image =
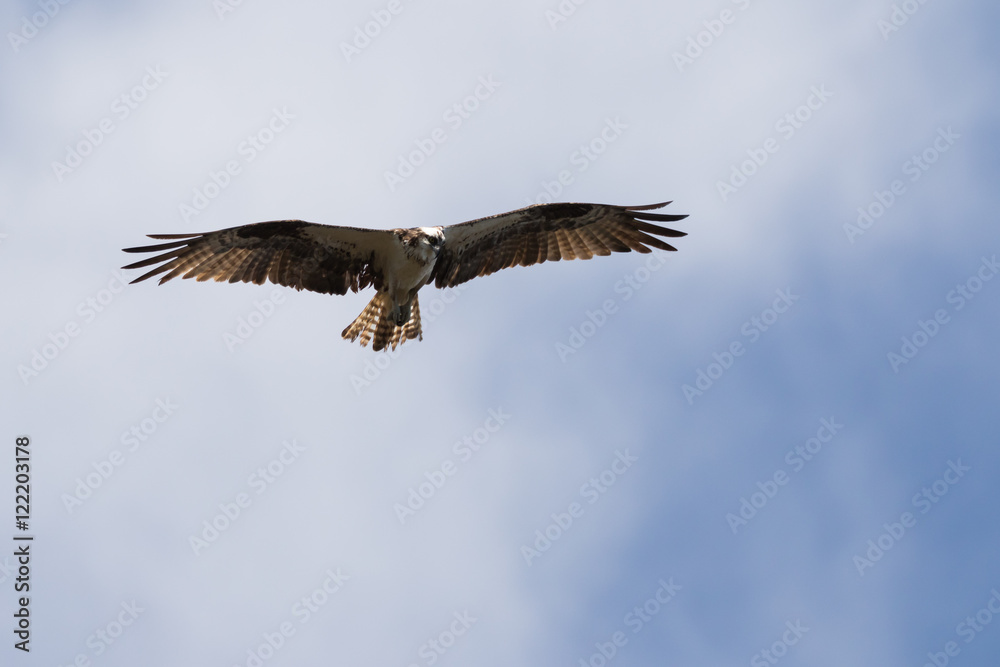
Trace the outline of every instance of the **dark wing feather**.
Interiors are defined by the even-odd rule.
[[[578,258],[589,259],[595,255],[608,255],[614,252],[651,252],[650,247],[670,251],[676,249],[658,237],[681,237],[687,234],[651,223],[678,221],[688,216],[646,212],[671,203],[665,202],[651,205],[627,207],[595,204],[565,203],[536,205],[506,213],[443,228],[445,240],[437,260],[432,278],[438,288],[457,285],[479,276],[484,276],[515,265],[526,266],[547,261]]]
[[[159,244],[124,249],[125,253],[150,252],[160,254],[126,265],[124,270],[156,266],[131,282],[139,282],[161,274],[160,284],[176,277],[261,284],[268,280],[277,284],[316,292],[340,295],[372,285],[379,289],[383,281],[381,261],[382,251],[392,240],[392,232],[323,225],[295,220],[256,223],[202,234],[167,234],[149,235],[155,239],[182,239]]]

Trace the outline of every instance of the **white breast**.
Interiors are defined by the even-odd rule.
[[[387,290],[396,303],[406,303],[409,299],[409,295],[428,281],[433,270],[436,257],[434,249],[425,243],[419,243],[413,246],[407,246],[398,242],[393,244],[393,251],[389,253],[386,259],[385,274],[387,281]]]

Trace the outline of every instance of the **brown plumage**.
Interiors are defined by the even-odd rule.
[[[479,276],[484,276],[515,265],[526,266],[549,261],[589,259],[596,255],[604,256],[616,252],[651,252],[648,246],[670,252],[677,249],[655,236],[682,237],[685,233],[655,225],[648,221],[669,222],[681,220],[688,216],[651,213],[645,211],[663,207],[671,202],[629,207],[604,205],[563,203],[533,206],[444,228],[446,242],[439,255],[433,274],[435,285],[440,288],[457,285]]]
[[[362,312],[342,333],[342,337],[352,342],[360,338],[360,344],[365,347],[370,341],[375,340],[374,350],[384,349],[387,345],[392,349],[406,340],[421,340],[422,335],[418,298],[415,294],[412,303],[412,313],[404,326],[396,326],[387,315],[391,305],[386,294],[377,292],[373,298]]]
[[[256,223],[207,233],[149,235],[166,243],[128,248],[124,252],[151,252],[159,254],[122,267],[128,269],[154,267],[131,282],[136,283],[161,274],[160,284],[177,277],[261,284],[267,282],[328,294],[343,294],[373,286],[377,293],[361,314],[342,333],[343,338],[381,350],[422,336],[416,292],[429,281],[442,289],[510,267],[633,251],[649,254],[651,247],[672,252],[675,248],[658,237],[677,238],[687,234],[652,223],[678,221],[688,216],[647,212],[670,204],[666,203],[630,207],[594,204],[566,203],[537,205],[452,226],[378,230],[323,225],[295,220]]]

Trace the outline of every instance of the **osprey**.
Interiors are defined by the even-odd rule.
[[[322,293],[344,295],[373,285],[377,293],[365,309],[342,333],[342,337],[381,350],[422,336],[417,292],[431,281],[438,288],[451,287],[514,265],[527,266],[548,261],[586,259],[615,252],[651,253],[649,246],[670,252],[677,249],[657,237],[681,237],[687,234],[651,223],[678,221],[688,216],[647,212],[671,202],[643,206],[621,206],[579,203],[540,204],[455,225],[383,230],[324,225],[297,220],[262,222],[200,234],[155,234],[148,237],[171,242],[123,249],[130,253],[143,252],[162,253],[122,267],[129,270],[159,265],[130,282],[135,283],[163,273],[160,284],[176,277],[261,284],[268,280],[277,284]]]

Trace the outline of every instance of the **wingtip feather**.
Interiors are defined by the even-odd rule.
[[[642,211],[647,210],[658,209],[668,205],[672,203],[673,200],[654,204],[634,206],[629,206],[623,207],[627,210],[634,211]]]

